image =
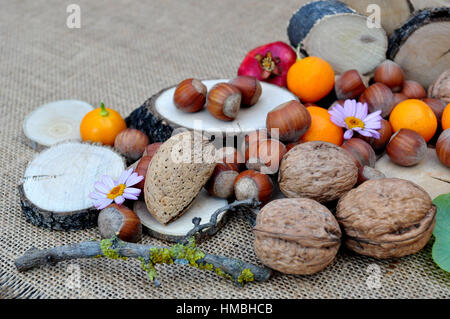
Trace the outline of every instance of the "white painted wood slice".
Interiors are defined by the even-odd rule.
[[[23,122],[23,131],[28,145],[34,149],[38,150],[67,140],[81,140],[80,131],[80,123],[84,116],[89,112],[94,109],[91,105],[85,102],[77,100],[61,100],[41,105],[28,115]]]
[[[201,225],[209,222],[212,215],[216,210],[225,206],[228,204],[227,200],[214,197],[211,197],[205,189],[202,190],[190,208],[181,216],[172,222],[166,225],[163,225],[156,220],[147,209],[144,201],[137,201],[134,205],[134,211],[140,219],[143,225],[151,236],[167,241],[174,242],[184,237],[194,226],[192,219],[196,217],[201,217]],[[210,228],[204,233],[200,234],[199,240],[203,240],[216,233],[226,221],[226,211],[217,217],[217,227]]]
[[[266,119],[267,113],[279,105],[285,102],[298,99],[294,94],[283,88],[265,82],[261,82],[262,88],[262,93],[258,102],[250,108],[241,108],[236,119],[229,122],[216,119],[208,112],[206,108],[201,111],[194,113],[188,113],[178,110],[173,102],[173,97],[176,87],[172,87],[160,93],[152,103],[151,107],[153,112],[156,113],[157,117],[163,119],[170,124],[173,128],[182,127],[192,130],[197,129],[212,135],[222,134],[223,136],[228,135],[232,135],[236,136],[244,133],[248,133],[266,127]],[[206,80],[202,81],[209,91],[215,84],[221,82],[228,82],[230,79],[220,79],[216,80]]]
[[[97,219],[97,211],[93,206],[92,199],[87,195],[94,190],[94,183],[100,180],[103,175],[108,175],[117,180],[125,167],[125,163],[123,157],[110,148],[86,143],[74,142],[65,142],[53,146],[43,151],[32,160],[26,169],[22,183],[19,187],[22,206],[26,219],[36,225],[57,230],[76,230],[95,226]]]
[[[409,167],[404,167],[397,165],[392,162],[387,154],[383,155],[376,163],[375,168],[385,174],[387,178],[391,178],[391,177],[409,180],[417,184],[426,190],[432,199],[436,198],[438,195],[443,194],[450,193],[450,168],[445,167],[439,160],[437,157],[435,149],[428,148],[427,157],[422,162],[415,166]]]

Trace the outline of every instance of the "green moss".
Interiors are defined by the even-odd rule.
[[[172,264],[173,260],[171,256],[170,250],[166,248],[151,248],[149,254],[150,261],[154,264]]]
[[[214,268],[215,273],[219,276],[224,278],[232,280],[233,279],[232,276],[224,272],[222,269],[218,268]]]
[[[94,258],[101,258],[105,256],[99,254],[99,255],[94,256]]]
[[[157,272],[155,268],[153,263],[151,261],[147,261],[142,257],[138,257],[138,259],[141,263],[141,267],[147,274],[148,278],[152,281],[154,281],[155,280],[157,276]]]
[[[118,249],[117,248],[115,249],[111,248],[113,245],[113,240],[115,239],[102,239],[100,247],[102,252],[105,257],[112,259],[121,259],[126,260],[129,258],[125,257],[120,257],[118,253]]]
[[[173,246],[170,250],[170,255],[173,260],[187,260],[190,266],[199,267],[197,261],[205,257],[205,253],[198,248],[195,244],[195,239],[192,237],[187,245],[177,244]]]
[[[244,269],[238,277],[238,284],[239,282],[242,286],[243,285],[247,282],[255,281],[254,280],[254,275],[251,271],[251,270],[247,268],[245,269]]]

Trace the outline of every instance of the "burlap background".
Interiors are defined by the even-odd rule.
[[[20,274],[14,269],[13,261],[32,246],[43,248],[72,243],[99,237],[96,229],[69,233],[45,230],[31,225],[24,220],[19,204],[16,186],[23,175],[27,163],[36,153],[25,145],[20,125],[26,114],[42,103],[67,98],[82,99],[96,106],[101,101],[118,110],[125,116],[158,90],[192,76],[201,78],[232,77],[247,50],[264,43],[277,40],[287,40],[285,30],[290,14],[304,1],[296,0],[273,1],[251,0],[163,0],[143,1],[119,0],[71,1],[49,0],[0,0],[0,199],[0,297],[95,298],[409,298],[450,297],[449,276],[435,266],[431,258],[431,244],[418,254],[395,261],[381,261],[354,255],[344,250],[340,252],[335,262],[323,272],[312,276],[296,276],[276,275],[266,283],[247,285],[243,290],[214,274],[182,266],[158,266],[162,288],[156,288],[149,282],[138,261],[78,260],[71,263],[79,266],[81,277],[81,289],[70,289],[66,283],[70,272],[69,263],[62,263],[54,267],[46,267]],[[240,258],[249,262],[259,263],[252,249],[253,236],[249,227],[241,220],[234,218],[211,240],[201,246],[205,251]],[[66,24],[66,6],[75,2],[81,6],[81,29],[67,29]],[[379,266],[380,287],[371,289],[367,284],[377,273],[371,271],[371,264]],[[165,244],[146,236],[144,243]]]

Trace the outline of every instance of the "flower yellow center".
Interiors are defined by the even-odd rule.
[[[350,130],[351,129],[358,127],[362,129],[364,129],[365,126],[363,121],[360,119],[352,116],[345,118],[345,122]]]
[[[124,191],[126,187],[127,186],[123,184],[119,184],[119,185],[111,189],[107,196],[107,198],[112,199],[114,199],[119,196],[123,195]]]

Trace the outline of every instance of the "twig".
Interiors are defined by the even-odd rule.
[[[259,207],[261,203],[254,199],[245,199],[247,200],[237,201],[225,206],[218,209],[212,214],[209,222],[204,224],[200,224],[202,218],[197,217],[193,218],[192,222],[195,226],[188,232],[185,237],[178,241],[183,244],[187,244],[192,236],[193,236],[197,233],[201,233],[205,229],[211,229],[217,226],[217,219],[219,215],[227,211],[234,211],[238,209],[244,213],[244,216],[248,219],[251,226],[255,225],[252,221],[247,218],[248,211],[250,211],[250,208],[255,208]]]

